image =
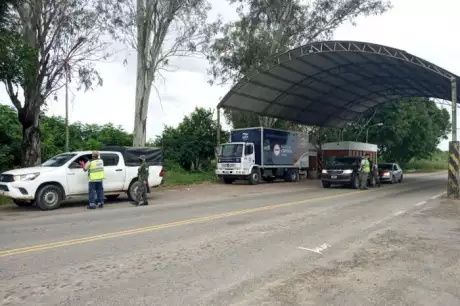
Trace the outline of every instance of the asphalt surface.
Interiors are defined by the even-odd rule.
[[[189,192],[182,190],[156,196],[151,206],[133,207],[125,203],[118,203],[99,210],[88,211],[77,205],[51,212],[10,208],[0,212],[0,305],[217,305],[460,305],[460,267],[459,209],[455,202],[442,205],[439,196],[445,191],[447,173],[406,176],[402,184],[388,185],[368,191],[357,191],[341,188],[321,189],[316,182],[309,181],[293,184],[269,184],[254,186],[199,187]]]

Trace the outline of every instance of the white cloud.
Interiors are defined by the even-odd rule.
[[[375,16],[358,19],[358,26],[344,25],[336,31],[335,39],[368,41],[402,49],[421,57],[457,74],[460,74],[460,63],[457,59],[460,49],[460,42],[454,38],[457,16],[460,9],[460,2],[453,0],[424,1],[410,0],[393,0],[394,8],[382,16]],[[210,87],[207,83],[206,67],[207,63],[203,60],[185,58],[175,62],[181,69],[176,72],[165,74],[166,82],[158,85],[164,111],[163,112],[157,95],[153,92],[150,101],[148,125],[148,138],[161,133],[164,124],[175,125],[196,106],[210,107],[214,108],[229,88]],[[127,66],[123,66],[121,58],[111,64],[100,64],[99,68],[104,80],[104,86],[86,93],[76,92],[71,108],[70,120],[92,123],[112,123],[121,125],[128,131],[132,131],[133,123],[135,84],[135,59],[130,55]],[[212,17],[220,13],[227,19],[234,18],[235,14],[228,6],[225,0],[214,0]],[[49,114],[64,115],[64,91],[57,102],[50,102]],[[0,91],[0,103],[10,103],[5,93]],[[444,142],[441,148],[446,149],[448,142]]]

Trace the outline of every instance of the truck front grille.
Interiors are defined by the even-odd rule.
[[[343,174],[343,170],[328,170],[328,174],[333,175],[338,175]]]

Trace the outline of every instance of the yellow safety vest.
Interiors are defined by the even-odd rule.
[[[92,182],[102,181],[104,178],[104,165],[102,160],[100,159],[96,159],[98,160],[93,160],[90,162],[89,169],[89,181]]]
[[[370,163],[368,159],[365,159],[365,163],[363,167],[363,172],[367,173],[370,172]]]

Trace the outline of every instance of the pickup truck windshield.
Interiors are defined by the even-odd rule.
[[[331,160],[330,161],[328,164],[333,166],[338,165],[348,165],[346,166],[358,165],[360,160],[358,158],[354,157],[336,157]]]
[[[65,164],[71,159],[77,155],[74,153],[65,153],[53,157],[45,162],[40,166],[45,167],[59,167]]]
[[[243,144],[223,144],[221,150],[221,157],[242,157],[243,151]]]

